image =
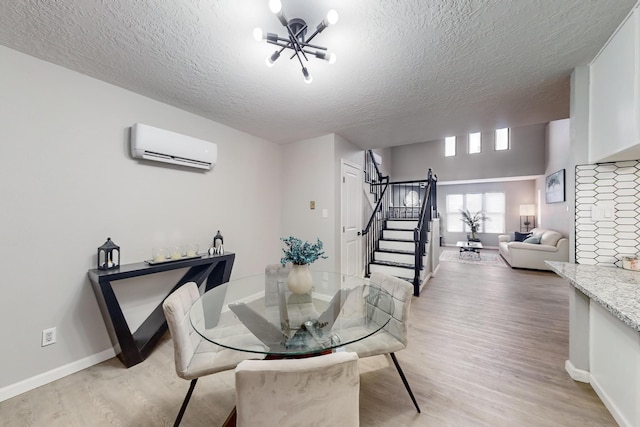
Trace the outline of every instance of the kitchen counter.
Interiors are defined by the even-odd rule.
[[[620,426],[640,427],[640,340],[640,272],[607,266],[591,265],[546,261],[554,272],[569,281],[571,288],[569,296],[569,359],[565,364],[566,370],[574,380],[589,383]]]
[[[571,263],[547,261],[547,263],[556,274],[570,281],[572,285],[603,307],[612,314],[634,330],[640,332],[640,272],[613,267],[593,265],[584,265]]]

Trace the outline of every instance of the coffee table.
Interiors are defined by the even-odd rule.
[[[463,241],[458,241],[456,244],[457,247],[459,247],[459,258],[465,253],[473,253],[477,254],[478,259],[480,259],[480,250],[484,248],[481,242]]]

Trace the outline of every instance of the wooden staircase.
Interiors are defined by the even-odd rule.
[[[370,272],[381,272],[411,281],[414,279],[415,271],[415,253],[414,230],[418,224],[418,219],[393,219],[386,221],[382,232],[382,236],[378,242],[378,249],[374,251],[373,259],[370,265]]]
[[[419,296],[421,287],[432,274],[438,263],[430,259],[433,232],[431,228],[432,222],[437,216],[437,201],[436,190],[437,178],[429,168],[426,180],[390,182],[389,176],[383,176],[370,149],[366,154],[365,171],[365,181],[369,188],[371,207],[371,216],[366,226],[359,234],[364,236],[365,276],[367,277],[373,272],[381,272],[407,280],[414,285],[414,296]]]

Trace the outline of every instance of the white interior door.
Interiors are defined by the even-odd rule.
[[[341,224],[342,228],[341,249],[341,272],[344,274],[358,276],[362,274],[362,259],[360,237],[358,234],[362,228],[362,173],[361,169],[358,165],[342,160],[341,210]]]

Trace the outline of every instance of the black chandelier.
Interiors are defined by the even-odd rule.
[[[303,60],[309,61],[308,56],[314,56],[319,59],[328,61],[332,65],[336,60],[335,54],[327,52],[327,48],[309,43],[312,39],[330,25],[335,24],[338,20],[338,13],[333,9],[330,10],[311,36],[306,39],[306,35],[308,27],[304,20],[299,18],[287,19],[283,13],[281,0],[269,0],[269,8],[277,16],[281,23],[287,30],[287,37],[281,37],[274,33],[267,33],[266,36],[260,28],[255,28],[253,32],[254,38],[258,41],[266,40],[269,43],[281,47],[271,55],[266,58],[266,65],[272,67],[281,54],[286,49],[290,49],[294,51],[289,59],[297,58],[300,63],[305,83],[312,83],[312,77],[307,69]]]

